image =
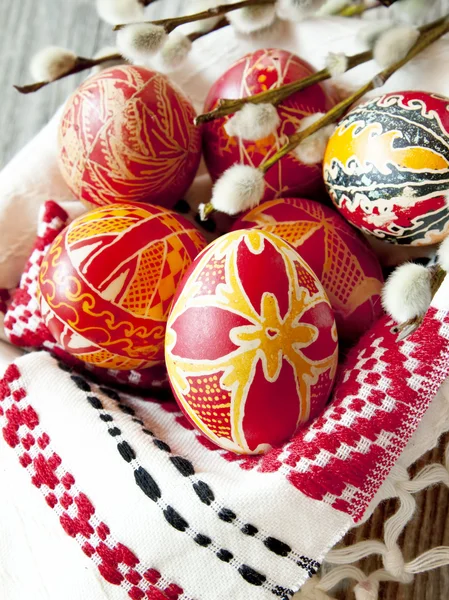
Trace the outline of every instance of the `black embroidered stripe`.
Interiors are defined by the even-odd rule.
[[[254,526],[250,524],[245,524],[241,529],[242,533],[244,533],[244,534],[252,537],[256,535],[258,533],[258,529]]]
[[[228,550],[220,547],[208,536],[194,530],[183,516],[172,506],[167,504],[163,499],[162,492],[158,484],[148,471],[138,461],[136,453],[130,444],[124,439],[120,428],[110,425],[114,420],[110,414],[111,420],[104,421],[101,416],[107,413],[100,398],[93,394],[91,385],[83,378],[77,375],[72,375],[71,378],[80,390],[87,393],[86,398],[90,406],[99,411],[99,418],[107,425],[109,434],[117,438],[117,449],[121,457],[133,468],[135,481],[140,490],[160,508],[166,520],[173,528],[190,536],[196,544],[212,551],[219,560],[229,563],[241,576],[248,583],[255,586],[262,586],[276,595],[279,586],[268,580],[266,576],[255,569],[239,560]],[[191,470],[183,463],[186,459],[176,461],[186,472]],[[130,411],[122,411],[129,415]],[[182,457],[171,457],[180,459]]]
[[[260,532],[251,524],[242,522],[232,510],[221,506],[216,502],[214,493],[208,484],[196,477],[193,465],[194,464],[190,463],[192,472],[191,478],[192,482],[192,487],[199,499],[205,504],[212,507],[219,519],[225,522],[232,523],[238,527],[243,534],[253,537],[263,542],[264,546],[272,552],[295,563],[297,566],[306,571],[309,576],[313,575],[320,569],[320,564],[313,559],[300,555],[291,549],[289,545],[271,536],[265,536]],[[145,427],[142,422],[142,432],[154,438],[153,442],[157,448],[167,453],[171,453],[171,447],[163,441],[156,438],[154,433]],[[119,409],[123,406],[122,400],[118,392],[105,386],[100,386],[100,390],[111,399],[117,401]],[[288,595],[283,587],[277,585],[276,592],[274,588],[271,590],[274,595],[283,596],[282,600],[286,599]],[[134,422],[142,421],[139,419],[133,419]],[[295,592],[286,591],[291,595]],[[170,461],[176,466],[177,462]],[[185,461],[187,460],[182,457],[178,457]],[[105,415],[99,417],[104,419]],[[278,592],[282,589],[282,594]],[[219,506],[213,506],[214,503]],[[187,477],[184,473],[180,473]]]
[[[310,565],[318,565],[312,575],[316,572],[320,565],[312,559],[300,555],[293,551],[291,547],[286,543],[272,536],[267,536],[260,532],[252,523],[246,523],[239,519],[235,512],[228,508],[222,506],[216,500],[214,492],[207,483],[197,478],[195,472],[193,464],[188,459],[171,454],[170,461],[175,468],[185,477],[189,477],[192,482],[192,487],[195,493],[203,504],[212,507],[220,520],[235,525],[240,531],[243,534],[261,541],[268,550],[281,557],[288,559],[304,570],[310,575],[311,571]],[[144,427],[141,430],[148,435],[154,437],[153,442],[157,448],[167,453],[172,454],[170,446],[163,441],[156,438],[153,432]],[[117,401],[120,410],[123,405],[122,400],[118,392],[102,385],[99,389],[110,398]]]
[[[281,586],[277,586],[271,590],[274,595],[279,597],[280,599],[281,600],[290,600],[290,599],[295,592],[292,590]]]
[[[301,556],[297,564],[307,571],[310,577],[311,577],[317,573],[320,567],[320,563],[316,561],[305,556]]]
[[[155,502],[161,498],[160,488],[150,474],[142,467],[139,467],[134,471],[134,475],[136,483],[144,493],[148,497]]]
[[[218,516],[221,520],[226,522],[230,522],[234,521],[237,517],[237,516],[232,510],[225,508],[223,508],[219,511]]]

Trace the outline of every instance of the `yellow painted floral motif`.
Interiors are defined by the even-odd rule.
[[[361,256],[365,257],[367,251],[358,234],[344,222],[342,228],[342,220],[337,214],[334,218],[324,211],[320,204],[316,202],[306,201],[301,203],[301,211],[309,217],[295,221],[275,217],[266,210],[277,206],[281,208],[291,203],[294,207],[296,200],[282,199],[265,203],[252,210],[241,219],[245,222],[250,222],[256,227],[279,236],[300,251],[300,247],[312,236],[320,230],[324,237],[322,249],[323,255],[321,282],[327,293],[333,308],[345,319],[349,318],[367,299],[380,296],[383,281],[378,277],[370,277],[366,275],[358,256],[347,244],[348,237],[360,248]]]
[[[169,317],[166,336],[166,363],[172,385],[183,407],[198,428],[221,445],[237,452],[249,452],[242,425],[248,393],[254,378],[257,364],[261,361],[264,377],[269,382],[275,382],[278,378],[285,360],[294,370],[299,407],[298,424],[307,420],[310,413],[310,388],[317,382],[320,375],[328,371],[332,381],[337,364],[337,347],[335,324],[332,331],[334,343],[330,354],[323,359],[314,361],[306,356],[303,350],[317,340],[320,332],[316,326],[302,321],[305,313],[321,303],[328,303],[325,293],[310,269],[290,246],[276,236],[255,230],[232,232],[214,242],[204,254],[186,283]],[[178,318],[190,309],[212,307],[227,311],[248,321],[249,325],[237,326],[221,335],[228,335],[236,349],[217,360],[188,359],[175,355],[176,337],[174,326]],[[263,252],[265,244],[272,244],[282,257],[289,284],[289,301],[287,313],[282,318],[277,298],[272,292],[265,292],[262,296],[260,313],[252,305],[242,283],[237,263],[238,248],[244,242],[253,255]],[[231,435],[226,439],[217,437],[198,416],[197,412],[185,398],[191,392],[189,377],[209,376],[222,371],[219,383],[221,389],[231,393]],[[214,294],[200,295],[201,284],[198,280],[206,266],[223,258],[225,256],[225,283],[218,284]],[[317,282],[313,293],[299,284],[296,270],[298,264]],[[259,447],[255,452],[265,451],[267,447]]]

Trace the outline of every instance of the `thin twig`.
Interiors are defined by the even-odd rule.
[[[14,85],[14,88],[22,94],[26,94],[34,92],[54,82],[64,78],[70,75],[75,74],[112,60],[119,60],[123,58],[121,54],[117,53],[105,56],[93,59],[94,58],[77,57],[74,67],[67,72],[50,81],[43,81],[23,86]]]
[[[243,0],[238,2],[216,6],[200,12],[172,18],[168,18],[151,21],[143,21],[143,23],[158,25],[163,27],[169,33],[179,26],[184,24],[202,20],[212,17],[226,14],[229,12],[250,6],[275,4],[276,0]],[[376,8],[381,5],[367,6],[360,4],[346,7],[336,14],[349,17],[355,16],[373,8]],[[118,30],[134,23],[123,23],[115,25],[114,30]],[[138,0],[145,5],[149,4],[156,0]]]
[[[276,0],[243,0],[235,3],[221,5],[196,13],[173,18],[169,18],[152,21],[145,21],[144,23],[152,24],[162,26],[169,33],[181,25],[207,19],[208,18],[224,15],[229,12],[250,6],[274,4]],[[114,28],[114,30],[118,30],[130,25],[130,23],[117,24]]]
[[[335,106],[320,119],[314,122],[311,126],[292,135],[288,138],[288,142],[282,147],[268,160],[258,168],[265,173],[285,155],[297,147],[303,141],[311,135],[327,125],[335,122],[346,112],[349,107],[375,87],[372,80],[350,96]]]
[[[383,85],[392,75],[413,58],[443,35],[449,31],[449,15],[432,24],[431,28],[421,34],[417,42],[404,58],[383,70],[350,96],[335,106],[322,117],[307,128],[296,133],[290,136],[287,143],[277,151],[274,155],[258,168],[264,174],[284,156],[293,150],[304,140],[322,128],[337,121],[355,102],[361,98],[368,92]],[[202,206],[201,220],[205,220],[215,210],[211,203],[210,201]]]
[[[219,100],[218,106],[211,111],[197,116],[193,122],[197,125],[208,122],[236,112],[240,109],[247,103],[252,103],[256,104],[268,102],[276,106],[291,95],[315,84],[326,80],[332,77],[330,70],[325,68],[307,77],[273,89],[261,92],[247,97],[236,99],[223,99]],[[373,52],[370,50],[358,54],[347,57],[348,62],[347,71],[373,59]],[[445,21],[445,17],[419,28],[420,32],[424,33],[432,29]]]
[[[259,104],[268,102],[276,106],[291,95],[315,84],[331,78],[331,72],[326,68],[309,76],[282,86],[243,98],[237,99],[221,99],[217,107],[211,111],[197,116],[193,122],[197,125],[208,122],[236,112],[247,103]],[[348,57],[348,70],[372,59],[372,51],[370,50]]]
[[[403,59],[399,60],[376,75],[371,80],[350,96],[335,106],[319,120],[315,122],[309,127],[290,136],[288,142],[271,158],[258,168],[265,173],[281,158],[299,145],[302,141],[323,127],[336,121],[341,117],[352,104],[358,100],[368,92],[378,87],[383,86],[388,79],[397,71],[422,51],[443,35],[449,31],[449,17],[445,17],[442,21],[431,29],[421,34],[417,42]]]
[[[223,28],[230,25],[229,20],[225,17],[223,17],[210,29],[206,31],[193,32],[193,33],[187,35],[191,42],[193,42],[202,37],[210,33],[214,32]]]
[[[94,59],[90,58],[78,57],[74,67],[67,72],[54,79],[51,81],[43,81],[23,86],[14,85],[14,88],[22,94],[27,94],[35,92],[50,84],[73,74],[75,74],[93,67],[110,61],[119,60],[127,61],[120,53],[114,53],[106,56]],[[193,42],[213,31],[216,31],[224,27],[230,25],[226,18],[223,18],[213,27],[210,30],[198,32],[193,32],[186,36]]]

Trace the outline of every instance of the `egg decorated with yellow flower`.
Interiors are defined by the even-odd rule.
[[[171,385],[178,404],[191,423],[218,446],[238,453],[261,454],[284,443],[302,426],[319,414],[328,399],[336,371],[338,352],[337,332],[333,312],[325,292],[313,271],[292,247],[276,235],[258,230],[243,230],[226,234],[212,243],[194,260],[178,288],[167,324],[165,347],[166,364]]]
[[[355,229],[333,209],[318,202],[302,198],[285,198],[263,203],[241,216],[234,224],[233,230],[255,228],[278,235],[293,246],[314,271],[325,289],[334,312],[340,341],[352,346],[383,313],[380,299],[383,282],[382,270],[376,256],[360,233]]]
[[[346,219],[356,227],[383,240],[391,243],[420,246],[438,243],[449,234],[449,209],[446,197],[449,185],[449,99],[435,94],[417,91],[393,92],[373,99],[354,107],[339,124],[329,141],[323,163],[324,182],[334,203]]]

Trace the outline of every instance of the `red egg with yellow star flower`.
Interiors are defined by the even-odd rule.
[[[338,346],[335,320],[327,296],[313,271],[290,245],[275,235],[256,230],[230,232],[211,244],[195,259],[179,287],[167,325],[165,359],[170,382],[178,404],[191,423],[218,446],[238,453],[260,454],[287,441],[299,427],[315,417],[323,408],[330,393],[337,365]]]
[[[228,135],[225,126],[231,115],[217,119],[205,124],[203,130],[203,144],[204,156],[209,173],[214,181],[227,169],[235,163],[245,164],[257,167],[265,162],[275,154],[278,149],[286,143],[287,137],[296,132],[303,118],[311,114],[328,111],[336,102],[323,84],[316,84],[303,90],[292,94],[276,107],[281,121],[276,133],[258,141],[247,141]],[[296,81],[312,75],[315,71],[309,64],[290,52],[277,49],[261,49],[245,56],[232,65],[212,86],[205,102],[204,113],[216,108],[221,98],[234,99],[246,97]],[[289,153],[268,170],[265,176],[265,193],[263,200],[289,196],[312,195],[324,189],[320,164],[308,165],[301,163],[294,153]]]
[[[246,213],[235,222],[233,230],[255,228],[278,235],[291,244],[314,271],[325,289],[335,314],[339,338],[352,345],[383,313],[381,302],[381,291],[383,284],[383,275],[378,259],[360,233],[348,224],[335,210],[315,201],[299,198],[287,198],[267,202]]]
[[[40,307],[43,320],[58,343],[68,352],[80,360],[105,369],[121,370],[148,369],[164,359],[164,339],[166,323],[177,285],[198,253],[207,245],[200,233],[189,221],[169,210],[149,205],[136,203],[98,208],[76,219],[60,234],[56,237],[42,263],[38,282]]]

